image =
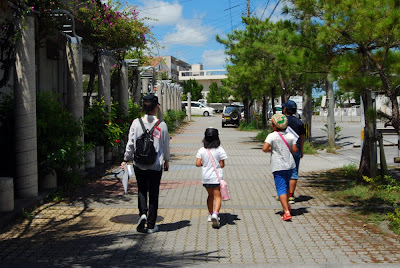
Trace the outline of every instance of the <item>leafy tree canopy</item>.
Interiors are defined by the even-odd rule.
[[[203,88],[202,84],[201,86],[196,80],[189,79],[191,80],[185,81],[182,83],[183,89],[183,93],[182,100],[187,100],[187,93],[191,92],[191,100],[196,101],[202,98],[203,98],[202,92]]]

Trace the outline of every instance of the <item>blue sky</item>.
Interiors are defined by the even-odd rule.
[[[215,36],[218,34],[223,37],[234,29],[238,28],[243,29],[243,24],[240,17],[246,15],[247,5],[247,0],[134,0],[128,0],[128,3],[137,6],[140,16],[157,19],[146,21],[146,24],[151,26],[156,39],[162,48],[153,50],[155,55],[167,56],[171,55],[190,64],[202,63],[204,69],[209,70],[220,69],[224,69],[226,64],[224,52],[224,46],[215,41]],[[283,7],[282,1],[277,5],[278,0],[250,0],[250,9],[252,16],[256,16],[264,19],[269,17],[275,21],[282,17],[281,10]]]

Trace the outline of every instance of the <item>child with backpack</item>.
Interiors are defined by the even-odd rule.
[[[202,167],[202,179],[203,185],[207,191],[208,195],[207,200],[207,205],[209,213],[207,221],[212,223],[213,228],[220,228],[220,220],[219,213],[221,206],[221,201],[220,182],[223,178],[222,168],[226,165],[224,161],[228,158],[224,149],[220,146],[220,142],[218,130],[214,128],[207,128],[205,132],[205,136],[203,140],[204,147],[199,149],[196,155],[196,167]]]
[[[293,170],[296,166],[292,153],[297,153],[298,149],[296,144],[296,140],[295,136],[286,130],[288,123],[286,116],[282,114],[274,114],[271,119],[272,125],[274,132],[270,133],[267,137],[262,148],[263,152],[271,152],[271,158],[270,163],[274,178],[276,190],[283,209],[283,213],[282,220],[287,221],[292,219],[291,213],[291,209],[288,202],[289,192],[289,183]]]

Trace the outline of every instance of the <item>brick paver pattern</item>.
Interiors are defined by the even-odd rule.
[[[0,233],[0,263],[21,262],[48,263],[54,265],[100,265],[104,266],[155,265],[188,266],[195,264],[210,264],[214,263],[231,264],[350,264],[377,263],[400,263],[400,245],[398,237],[384,233],[349,216],[347,207],[335,206],[335,200],[330,199],[315,183],[315,175],[302,172],[296,195],[301,199],[293,207],[293,221],[284,223],[281,219],[281,207],[277,198],[269,163],[270,155],[261,151],[262,143],[254,141],[255,132],[241,132],[232,127],[220,128],[220,116],[210,117],[194,117],[193,121],[171,139],[172,158],[169,171],[163,174],[160,195],[160,205],[158,221],[160,232],[150,235],[136,232],[136,224],[138,217],[136,184],[134,178],[129,182],[129,193],[124,196],[119,168],[114,168],[97,181],[89,183],[78,192],[72,203],[45,204],[33,212],[31,218],[11,225]],[[222,145],[228,155],[224,172],[230,190],[231,200],[222,204],[220,229],[213,229],[211,223],[207,222],[206,193],[201,183],[201,169],[195,166],[195,154],[201,146],[204,130],[210,126],[219,128]],[[324,163],[316,163],[316,170],[320,170]]]

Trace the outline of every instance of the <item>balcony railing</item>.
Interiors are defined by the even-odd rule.
[[[216,76],[222,76],[227,74],[227,71],[225,70],[203,70],[199,71],[180,71],[179,74],[180,77],[185,77],[192,76],[197,77]]]

